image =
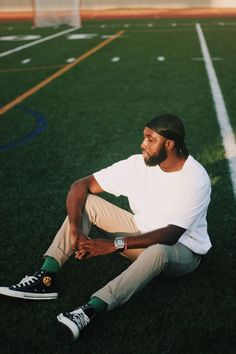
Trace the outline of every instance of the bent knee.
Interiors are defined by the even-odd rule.
[[[89,193],[85,202],[84,209],[84,213],[93,224],[96,224],[97,213],[99,202],[101,199],[101,198],[95,195]]]
[[[92,205],[93,207],[94,201],[95,199],[96,201],[97,196],[93,195],[89,193],[88,193],[85,203],[85,209],[90,209],[91,207]]]
[[[169,246],[159,244],[155,244],[146,248],[140,255],[139,257],[143,257],[150,260],[152,259],[154,263],[161,265],[165,268],[167,266],[168,262],[168,253],[166,247],[168,247]]]

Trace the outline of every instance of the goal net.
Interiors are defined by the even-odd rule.
[[[34,27],[49,27],[53,26],[55,27],[60,25],[65,24],[72,26],[79,27],[81,26],[80,6],[80,0],[33,0],[34,16]]]

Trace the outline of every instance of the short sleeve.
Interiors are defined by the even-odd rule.
[[[118,197],[118,196],[122,195],[127,196],[129,192],[133,180],[134,170],[134,155],[129,158],[118,162],[93,174],[94,177],[99,184],[103,190],[114,195]]]

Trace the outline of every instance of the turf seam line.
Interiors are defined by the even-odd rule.
[[[76,60],[57,71],[46,79],[42,81],[38,84],[22,94],[17,97],[1,108],[0,109],[0,115],[2,115],[26,99],[54,80],[58,78],[65,73],[84,60],[108,44],[112,41],[116,39],[124,33],[124,31],[123,30],[116,33],[111,37],[100,43],[99,44],[80,56]]]
[[[55,64],[53,65],[46,65],[30,67],[23,67],[4,69],[0,69],[0,73],[9,73],[29,71],[47,70],[64,67],[66,65],[64,64]]]
[[[198,23],[195,25],[198,36],[202,53],[204,60],[210,86],[215,108],[218,121],[225,151],[225,156],[228,161],[230,172],[231,179],[233,188],[234,196],[236,199],[236,147],[235,136],[232,128],[230,123],[230,119],[227,110],[223,96],[212,61],[204,35],[200,24]]]
[[[37,40],[18,47],[12,49],[5,52],[0,53],[0,57],[3,57],[8,55],[22,50],[35,45],[58,37],[76,30],[80,29],[80,27],[74,27],[67,30],[60,32],[57,33],[43,38]]]

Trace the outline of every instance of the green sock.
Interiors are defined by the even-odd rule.
[[[100,313],[106,311],[108,306],[108,304],[99,298],[95,297],[93,297],[88,303],[88,305],[92,306],[95,310],[96,313]]]
[[[60,270],[60,266],[58,262],[55,259],[55,258],[48,256],[46,256],[45,260],[41,268],[42,270],[50,272],[58,272]]]

